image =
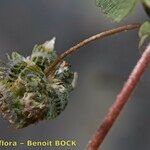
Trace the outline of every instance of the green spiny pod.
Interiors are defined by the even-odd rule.
[[[22,56],[16,52],[13,52],[11,56],[8,56],[8,62],[5,67],[0,67],[0,111],[3,117],[7,118],[14,127],[18,128],[22,128],[39,121],[45,119],[53,119],[59,115],[65,109],[68,102],[69,97],[69,93],[73,90],[76,84],[77,77],[77,73],[70,71],[69,65],[65,61],[60,64],[56,69],[53,74],[50,74],[47,78],[44,72],[45,68],[53,63],[57,57],[56,53],[53,51],[54,47],[55,40],[54,38],[50,41],[48,41],[41,45],[36,45],[33,50],[31,55],[26,58]]]

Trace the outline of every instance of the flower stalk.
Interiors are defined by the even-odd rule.
[[[83,47],[88,44],[99,39],[101,39],[112,35],[115,34],[125,31],[136,29],[140,27],[140,24],[130,24],[128,25],[122,26],[117,28],[105,31],[90,37],[89,38],[84,40],[72,47],[67,50],[58,57],[50,66],[45,69],[45,73],[47,77],[48,76],[52,73],[53,73],[58,64],[62,62],[64,59],[66,57],[79,50],[79,48]]]

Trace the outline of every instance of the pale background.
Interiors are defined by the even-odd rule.
[[[24,141],[28,139],[36,140],[59,139],[70,139],[77,140],[78,147],[69,149],[84,150],[91,136],[98,127],[100,122],[106,113],[109,107],[113,102],[117,94],[120,90],[140,55],[141,55],[142,51],[138,49],[138,40],[137,31],[132,31],[110,37],[87,46],[69,58],[68,60],[72,65],[72,70],[79,72],[79,78],[77,87],[71,94],[68,106],[65,110],[59,117],[52,121],[45,121],[41,122],[36,125],[32,125],[21,130],[15,130],[9,127],[9,124],[1,118],[0,121],[0,138],[13,140]],[[120,25],[111,22],[103,16],[99,9],[95,5],[95,0],[85,0],[36,0],[0,0],[0,59],[6,60],[5,53],[11,53],[14,49],[26,56],[30,54],[33,46],[37,43],[42,43],[46,40],[50,39],[54,36],[56,36],[56,49],[59,54],[77,42],[94,34],[104,30],[128,23],[142,22],[148,18],[140,5],[136,7],[132,15],[119,24]],[[111,131],[105,140],[102,146],[102,150],[150,150],[150,76],[150,71],[148,70],[144,75],[135,91],[113,127]],[[16,150],[26,150],[27,148],[23,146],[19,146]],[[56,149],[68,149],[60,147]],[[46,150],[51,148],[42,148]],[[41,149],[39,148],[31,148],[34,149]]]

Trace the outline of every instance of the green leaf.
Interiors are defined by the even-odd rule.
[[[125,17],[129,14],[134,7],[137,1],[138,0],[96,0],[97,6],[101,8],[102,12],[109,18],[116,22],[119,22]]]
[[[150,18],[150,0],[141,0],[145,10],[147,13]]]
[[[140,40],[139,45],[140,48],[144,43],[146,39],[150,38],[150,22],[148,21],[147,21],[143,23],[140,28],[139,33]]]

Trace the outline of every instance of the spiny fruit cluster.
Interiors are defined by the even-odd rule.
[[[48,41],[41,45],[36,45],[33,49],[31,56],[26,57],[26,58],[15,52],[12,53],[11,56],[8,56],[8,62],[5,66],[0,68],[0,110],[3,117],[7,118],[12,125],[16,128],[22,128],[39,121],[45,119],[52,119],[58,116],[65,108],[68,102],[69,93],[74,89],[76,82],[77,77],[77,73],[73,73],[73,72],[69,70],[69,65],[64,60],[47,78],[44,72],[45,69],[49,66],[55,61],[57,57],[56,52],[52,49],[54,49],[55,38],[51,39],[53,40]]]

